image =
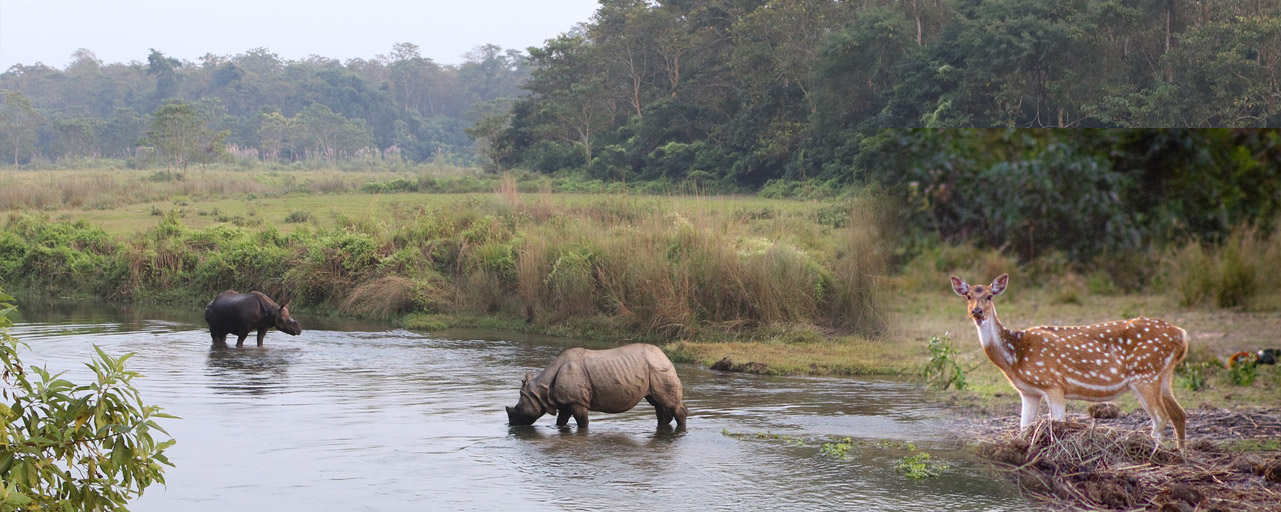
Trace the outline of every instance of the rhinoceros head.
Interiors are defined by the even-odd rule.
[[[299,335],[302,331],[299,322],[291,317],[288,308],[290,301],[282,305],[275,319],[275,326],[277,330],[295,336]]]
[[[509,418],[509,425],[531,425],[544,414],[555,414],[556,412],[548,397],[550,388],[545,384],[536,384],[532,372],[527,372],[522,382],[520,393],[520,399],[515,407],[507,406],[506,410]]]

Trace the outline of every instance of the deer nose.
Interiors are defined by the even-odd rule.
[[[971,312],[973,317],[981,317],[983,312],[984,311],[980,308],[973,308]]]

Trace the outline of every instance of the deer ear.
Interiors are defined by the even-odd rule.
[[[958,295],[965,296],[968,292],[970,287],[967,283],[958,277],[952,275],[950,278],[953,291]]]
[[[1002,293],[1005,289],[1008,283],[1008,274],[1002,274],[995,279],[990,286],[992,291],[993,295],[998,295]]]

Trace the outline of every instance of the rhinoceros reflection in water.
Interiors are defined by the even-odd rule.
[[[205,317],[210,329],[214,345],[225,346],[228,333],[238,335],[237,347],[241,346],[250,331],[257,330],[257,345],[261,347],[267,330],[272,327],[291,335],[298,335],[302,332],[299,323],[289,315],[288,301],[283,307],[261,292],[255,291],[245,294],[241,294],[231,289],[221,293],[206,306]]]
[[[655,407],[659,427],[669,425],[674,418],[679,429],[685,429],[688,410],[684,404],[682,386],[672,363],[657,346],[643,344],[633,344],[607,350],[569,349],[560,354],[548,367],[538,374],[527,373],[523,379],[518,405],[506,408],[511,425],[529,425],[545,414],[557,414],[557,426],[566,426],[571,415],[580,429],[588,427],[588,411],[618,413],[630,410],[643,398]]]

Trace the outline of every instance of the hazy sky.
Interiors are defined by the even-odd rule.
[[[194,62],[204,54],[232,55],[263,46],[289,61],[315,54],[343,60],[389,54],[394,43],[405,42],[419,45],[422,55],[443,64],[458,64],[466,51],[489,42],[507,49],[541,45],[544,41],[589,20],[598,3],[594,0],[219,0],[0,0],[0,73],[14,65],[40,62],[63,70],[78,47],[88,49],[105,63],[145,61],[152,47],[171,57]]]

